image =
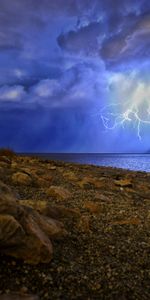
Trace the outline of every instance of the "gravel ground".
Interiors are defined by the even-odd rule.
[[[33,160],[31,165],[28,161],[28,167],[32,167],[36,168],[45,174],[51,175],[53,179],[51,184],[64,187],[72,194],[68,199],[61,200],[47,195],[45,187],[30,186],[26,187],[12,184],[10,177],[11,172],[10,170],[5,178],[5,182],[10,185],[17,194],[19,199],[46,200],[53,204],[62,205],[66,207],[78,209],[85,221],[80,231],[77,226],[67,227],[69,234],[64,240],[53,242],[54,248],[54,257],[50,264],[31,266],[20,261],[0,255],[0,294],[15,291],[23,290],[32,294],[38,295],[40,299],[56,300],[59,299],[67,300],[76,299],[86,300],[99,299],[114,299],[119,300],[123,299],[150,300],[150,173],[134,172],[125,170],[92,166],[85,166],[77,164],[64,163],[51,161]],[[24,161],[19,160],[19,168],[24,166]],[[97,205],[97,210],[91,209],[89,205]],[[55,166],[57,168],[52,170],[50,168]],[[93,182],[88,179],[94,178]]]

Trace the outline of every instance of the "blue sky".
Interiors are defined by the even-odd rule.
[[[44,0],[0,0],[0,146],[9,146],[17,151],[27,152],[144,152],[150,149],[149,137],[150,131],[150,2],[146,0],[59,0],[52,1]]]

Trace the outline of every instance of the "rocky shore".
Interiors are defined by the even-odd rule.
[[[43,160],[35,157],[15,156],[10,157],[0,156],[0,300],[45,300],[69,300],[73,299],[90,300],[110,299],[123,300],[127,299],[146,300],[150,299],[150,173],[134,172],[126,170],[75,164]]]

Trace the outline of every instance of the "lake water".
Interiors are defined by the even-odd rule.
[[[122,168],[132,170],[138,170],[143,171],[150,172],[150,154],[72,154],[68,153],[70,154],[38,154],[44,158],[48,159],[64,161],[69,162],[76,162],[82,164],[90,164],[98,166],[108,166]]]

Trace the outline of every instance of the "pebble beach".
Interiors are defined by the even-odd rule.
[[[0,180],[9,187],[20,205],[31,207],[40,212],[40,207],[51,207],[62,212],[58,216],[59,221],[62,222],[67,234],[60,240],[52,240],[53,254],[51,261],[47,263],[30,264],[12,255],[6,255],[4,249],[0,253],[0,300],[7,299],[64,300],[79,299],[84,300],[105,299],[126,300],[124,299],[146,300],[150,299],[150,173],[129,171],[121,169],[101,167],[45,160],[34,157],[14,156],[12,159],[1,157],[0,162]]]

